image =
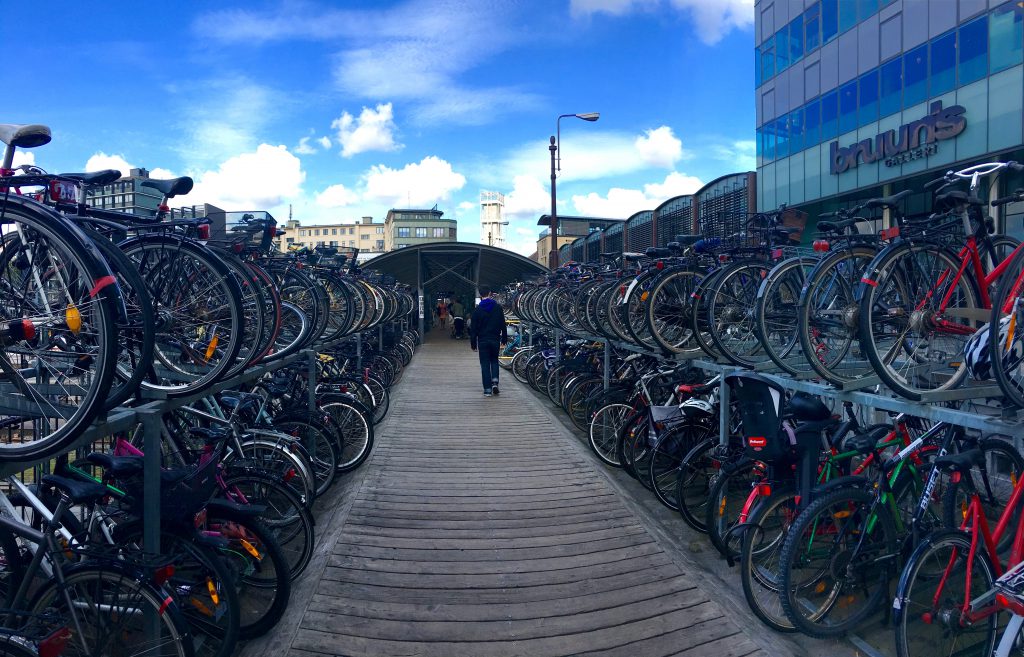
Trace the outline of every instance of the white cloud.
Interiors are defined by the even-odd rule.
[[[426,207],[449,198],[452,192],[459,190],[466,184],[466,177],[454,171],[450,163],[435,156],[428,156],[418,163],[411,163],[400,169],[392,169],[384,165],[374,165],[364,177],[365,186],[364,199],[389,205],[391,207]]]
[[[694,193],[704,184],[698,178],[672,171],[661,183],[645,184],[643,190],[612,187],[605,197],[593,192],[586,195],[573,195],[572,201],[576,211],[579,215],[618,218],[626,218],[640,211],[654,209],[663,202],[675,196]]]
[[[516,234],[524,236],[529,236],[535,238],[538,233],[536,229],[521,227],[517,227],[514,229]]]
[[[174,173],[167,169],[157,167],[149,171],[149,176],[154,179],[161,180],[176,178],[177,177]]]
[[[317,139],[317,141],[322,148],[326,150],[331,148],[332,142],[330,138],[326,136],[323,136]]]
[[[540,215],[550,211],[550,193],[549,188],[545,186],[536,178],[528,175],[516,175],[513,182],[513,191],[505,195],[505,210],[506,216],[509,220],[522,219],[535,219]]]
[[[216,170],[208,170],[197,175],[195,189],[188,199],[191,204],[210,203],[227,210],[257,210],[273,208],[300,194],[305,175],[301,168],[301,161],[282,145],[275,146],[260,144],[255,150],[234,156],[221,163]]]
[[[23,150],[15,150],[12,167],[18,167],[22,165],[35,165],[35,157],[34,152]],[[87,172],[90,169],[86,169]]]
[[[457,207],[459,210],[466,211],[472,210],[478,206],[470,201],[463,201],[458,204]]]
[[[123,155],[117,154],[113,154],[109,155],[103,152],[97,152],[88,159],[85,165],[85,171],[97,171],[109,169],[115,169],[121,171],[122,175],[128,175],[130,170],[135,166],[127,162]]]
[[[282,103],[281,97],[270,89],[243,78],[225,78],[190,86],[174,86],[174,90],[182,101],[183,115],[181,126],[187,136],[178,148],[184,161],[201,168],[210,168],[238,154],[255,150],[260,142],[259,136],[274,117]]]
[[[696,36],[706,45],[714,45],[733,29],[747,29],[754,25],[754,0],[666,0],[669,7],[674,10],[688,14],[691,18]],[[588,17],[595,14],[606,14],[617,17],[640,11],[652,11],[660,9],[666,3],[661,0],[570,0],[570,14],[575,17]]]
[[[313,154],[317,152],[314,147],[310,145],[310,137],[307,136],[300,139],[299,144],[293,149],[295,153],[302,154]]]
[[[316,194],[316,203],[322,207],[329,208],[336,208],[349,206],[357,202],[360,197],[357,193],[347,188],[342,184],[328,186],[324,191]]]
[[[756,143],[752,140],[739,140],[728,144],[716,144],[712,145],[709,152],[716,159],[731,163],[736,171],[753,171],[756,167]]]
[[[358,118],[346,112],[332,122],[331,127],[337,131],[337,138],[342,147],[342,156],[351,157],[356,154],[369,151],[395,151],[402,147],[394,141],[394,134],[397,129],[393,119],[393,108],[391,103],[377,105],[374,110],[364,106]]]
[[[636,138],[635,146],[644,162],[653,166],[671,168],[682,156],[682,142],[674,134],[670,126],[662,126],[658,128],[646,130],[644,135]]]

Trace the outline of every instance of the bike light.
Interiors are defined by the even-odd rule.
[[[826,240],[815,240],[812,245],[813,250],[816,252],[828,252],[830,249],[830,243]]]
[[[770,497],[772,492],[771,485],[767,483],[759,483],[756,487],[759,496],[764,497]]]
[[[73,634],[68,627],[61,627],[39,642],[37,646],[37,650],[39,657],[60,657]]]
[[[664,262],[660,260],[656,262],[655,267],[658,270],[663,270],[664,268]]]
[[[197,235],[198,239],[203,240],[209,240],[211,232],[210,224],[201,224],[196,227]]]
[[[0,346],[8,346],[23,340],[32,340],[35,336],[35,326],[29,319],[21,319],[8,322],[4,330],[0,332]]]
[[[285,474],[283,478],[284,482],[290,482],[297,474],[295,469],[291,467]]]
[[[168,564],[156,570],[153,575],[153,581],[158,586],[163,586],[175,573],[175,568],[173,564]]]
[[[242,252],[244,248],[243,244],[239,243],[235,243],[232,248],[235,253],[240,253]]]

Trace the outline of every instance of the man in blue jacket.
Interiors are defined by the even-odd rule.
[[[498,357],[501,345],[507,344],[508,338],[505,316],[502,307],[491,296],[490,286],[480,286],[481,301],[472,314],[470,330],[470,346],[474,351],[478,351],[481,368],[484,396],[499,395],[499,370]]]

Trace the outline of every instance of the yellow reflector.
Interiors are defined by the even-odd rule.
[[[963,364],[959,361],[953,361],[948,364],[952,368],[958,368]]]
[[[217,345],[219,341],[219,337],[215,330],[215,332],[206,350],[205,355],[205,360],[208,362],[213,355],[216,349]]]
[[[204,615],[209,617],[213,617],[214,613],[204,604],[198,599],[193,597],[190,601],[192,605]]]
[[[1008,327],[1007,337],[1005,345],[1005,349],[1008,353],[1013,343],[1013,339],[1015,331],[1016,314],[1015,312],[1010,314],[1010,321]]]
[[[647,291],[642,292],[642,293],[640,298],[642,302],[645,302],[649,296],[649,292]]]
[[[251,543],[244,539],[240,539],[242,545],[247,552],[252,556],[258,560],[263,560],[259,552]]]
[[[217,592],[216,587],[211,578],[208,577],[206,580],[207,588],[210,594],[212,600],[215,605],[219,605],[219,596]]]
[[[724,515],[724,511],[727,503],[727,498],[723,497],[720,503],[718,514],[720,517]]]
[[[833,517],[837,519],[842,519],[850,517],[851,513],[849,510],[844,510],[842,511],[838,511],[833,514]]]
[[[815,592],[819,594],[824,592],[826,587],[826,586],[824,581],[820,581],[815,587]]]
[[[81,330],[82,322],[80,313],[76,306],[70,304],[65,311],[66,323],[71,331],[76,334]]]

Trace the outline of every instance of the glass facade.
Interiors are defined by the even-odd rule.
[[[789,2],[785,0],[756,0],[756,33],[760,42],[757,54],[757,192],[759,208],[817,203],[821,199],[844,200],[893,193],[899,182],[914,178],[914,185],[929,171],[983,160],[992,154],[1006,157],[1024,148],[1024,2],[1014,1],[822,0],[818,2]],[[934,128],[919,128],[918,133],[932,147],[927,150],[900,148],[900,128],[930,117],[940,102],[943,109],[961,106],[967,127],[951,140],[930,138]],[[792,37],[797,7],[802,31],[801,49],[794,49]],[[788,47],[783,67],[776,58],[782,33]],[[888,134],[893,139],[886,153]]]

